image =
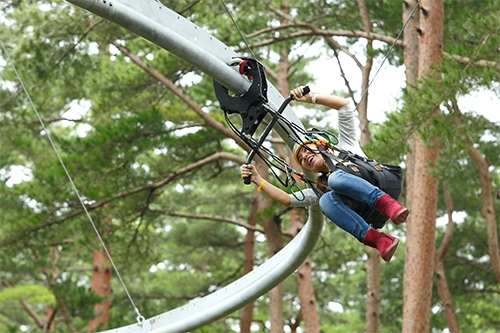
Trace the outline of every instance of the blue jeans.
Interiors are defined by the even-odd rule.
[[[342,170],[337,170],[330,175],[328,179],[328,184],[332,191],[325,193],[320,199],[319,204],[323,214],[338,226],[352,235],[362,242],[366,234],[371,227],[363,218],[345,204],[342,200],[340,195],[346,196],[358,201],[366,203],[373,208],[379,197],[386,193],[362,178],[346,172]]]

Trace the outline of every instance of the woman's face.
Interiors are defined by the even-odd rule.
[[[316,173],[323,170],[328,169],[325,163],[324,159],[319,152],[316,144],[312,143],[308,143],[303,147],[300,150],[297,156],[299,161],[304,168],[311,171]],[[310,148],[308,149],[304,147]]]

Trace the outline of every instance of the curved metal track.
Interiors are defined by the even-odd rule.
[[[154,0],[66,0],[74,4],[122,26],[127,29],[136,33],[190,63],[235,93],[242,94],[247,91],[251,83],[234,68],[226,64],[232,57],[240,57],[234,51],[198,26]],[[140,324],[135,324],[105,331],[117,333],[140,333],[145,332],[164,333],[186,332],[203,326],[237,310],[270,290],[295,271],[312,252],[320,236],[324,223],[323,217],[318,206],[310,208],[309,220],[299,234],[283,249],[256,269],[229,285],[203,298],[195,299],[185,305],[145,320]],[[274,86],[268,81],[268,104],[276,111],[284,99]],[[303,128],[302,122],[288,106],[283,113],[285,118]],[[276,126],[277,131],[290,148],[294,143],[280,127]]]
[[[241,278],[221,289],[203,298],[194,299],[185,305],[145,320],[141,326],[135,324],[106,331],[108,333],[140,332],[169,333],[184,333],[203,326],[232,313],[270,290],[294,272],[303,262],[314,248],[323,228],[323,218],[318,206],[310,210],[310,217],[304,228],[300,232],[289,244],[263,264]]]

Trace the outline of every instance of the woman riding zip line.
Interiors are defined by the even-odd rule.
[[[319,203],[322,213],[338,226],[349,233],[364,244],[378,250],[383,260],[388,261],[393,257],[400,239],[379,231],[367,223],[356,208],[352,209],[344,201],[349,202],[345,197],[364,203],[391,219],[397,225],[403,223],[409,214],[408,210],[396,200],[386,193],[362,178],[340,169],[330,170],[318,148],[322,140],[306,140],[300,144],[296,144],[294,148],[294,158],[300,166],[314,173],[322,173],[324,179],[326,174],[329,191],[325,192],[321,187],[321,182],[317,182],[319,191],[324,192],[319,198],[313,189],[303,189],[304,199],[299,201],[293,194],[289,194],[266,181],[258,172],[253,164],[243,164],[241,175],[243,179],[251,175],[251,181],[257,185],[259,190],[265,193],[274,200],[286,206],[299,207],[304,207]],[[353,105],[346,99],[337,96],[316,94],[309,93],[302,95],[304,87],[297,87],[291,91],[291,95],[295,101],[319,104],[338,110],[339,141],[337,146],[341,149],[366,158],[355,135],[355,118]]]

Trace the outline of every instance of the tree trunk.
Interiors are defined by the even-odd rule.
[[[301,314],[299,318],[303,319],[305,332],[310,333],[320,333],[320,325],[319,316],[317,311],[316,300],[314,292],[314,288],[311,264],[309,256],[299,267],[296,271],[298,291],[301,307]],[[294,214],[290,216],[291,228],[291,232],[294,238],[303,227],[304,213],[294,208]]]
[[[412,186],[412,221],[418,221],[418,223],[407,223],[407,242],[404,275],[403,331],[408,333],[429,332],[430,328],[430,314],[435,246],[435,218],[437,206],[437,179],[431,175],[430,170],[437,160],[437,150],[432,143],[425,144],[422,137],[418,136],[415,141],[415,161]],[[419,79],[429,75],[436,75],[432,71],[432,67],[440,64],[442,60],[442,41],[444,6],[442,0],[422,0],[420,4],[421,13],[420,20],[419,71]],[[437,104],[435,112],[439,112]]]
[[[255,233],[254,230],[247,229],[247,233],[245,237],[244,244],[244,261],[243,266],[244,270],[244,274],[246,274],[253,270],[254,260],[253,258],[254,254],[254,237]],[[240,312],[240,333],[250,333],[251,324],[253,319],[253,301],[243,307]],[[254,197],[250,209],[250,211],[247,223],[252,226],[256,226],[255,213],[258,209],[257,205],[258,201],[257,196],[261,194],[254,190]]]
[[[362,98],[359,102],[357,110],[358,109],[360,125],[359,125],[361,132],[361,146],[372,141],[371,134],[369,128],[369,121],[367,116],[368,94],[369,82],[371,70],[373,66],[373,40],[367,39],[365,52],[366,60],[365,65],[361,67],[362,74],[361,91],[363,94]],[[372,33],[372,25],[366,5],[365,0],[358,0],[358,5],[364,29],[367,33]]]
[[[491,266],[498,282],[500,283],[500,256],[498,238],[497,224],[493,202],[491,187],[491,182],[489,172],[489,167],[488,163],[478,150],[474,147],[472,143],[467,142],[466,145],[469,154],[476,164],[479,170],[480,175],[482,207],[481,212],[486,219],[487,235],[487,241],[489,252]]]
[[[444,262],[445,256],[451,244],[454,228],[452,216],[454,209],[451,194],[448,187],[444,186],[444,193],[446,208],[448,216],[448,222],[444,236],[440,246],[436,253],[435,260],[435,276],[437,283],[437,290],[443,306],[450,333],[458,333],[460,332],[455,313],[449,289],[446,278],[444,267]]]
[[[98,330],[103,330],[107,328],[109,312],[111,305],[111,301],[110,296],[112,292],[111,285],[112,268],[109,261],[108,257],[103,249],[94,250],[91,290],[99,295],[104,296],[104,300],[94,306],[95,318],[89,321],[88,326],[88,331],[91,332]]]
[[[320,331],[320,324],[316,304],[312,275],[312,271],[309,258],[307,258],[302,265],[298,268],[296,273],[297,281],[298,294],[301,306],[300,314],[296,316],[297,320],[294,326],[291,326],[292,331],[296,330],[302,320],[304,323],[305,331],[313,333]],[[278,71],[276,78],[278,91],[285,97],[289,95],[290,90],[289,79],[289,70],[290,66],[289,57],[289,51],[284,45],[280,52],[280,59]],[[290,210],[290,226],[292,235],[295,237],[303,226],[304,216],[303,211],[295,208]],[[288,16],[290,9],[288,5],[288,1],[285,1],[280,10]],[[290,151],[287,151],[293,168],[298,170],[299,166],[295,164],[295,162],[291,156]],[[283,158],[286,155],[280,146],[277,150],[280,154]],[[286,24],[286,19],[282,16],[280,24]]]
[[[464,142],[469,155],[475,163],[478,168],[481,187],[481,197],[482,205],[481,214],[486,218],[487,234],[487,241],[492,269],[499,283],[500,281],[500,253],[499,249],[497,225],[492,193],[490,173],[489,170],[489,163],[474,146],[467,137],[462,134],[461,137]],[[456,101],[452,101],[452,108],[457,114],[461,114],[461,112]],[[455,116],[455,122],[459,125],[457,118]]]
[[[429,332],[430,311],[432,291],[432,278],[434,258],[435,222],[437,195],[437,180],[431,177],[429,170],[428,162],[435,161],[436,155],[434,150],[426,147],[420,138],[416,138],[415,180],[413,184],[412,221],[418,221],[418,223],[407,223],[407,235],[406,258],[404,272],[403,332],[413,333],[422,332]]]
[[[367,294],[365,319],[366,323],[365,330],[369,333],[374,333],[379,331],[380,319],[380,256],[377,249],[366,247],[368,255],[366,266],[366,272]],[[371,71],[373,64],[372,40],[367,40],[366,51],[366,64],[361,68],[362,76],[361,92],[364,94],[357,107],[358,111],[360,124],[359,125],[361,132],[360,142],[361,146],[371,142],[372,140],[367,113],[369,80]],[[372,32],[372,25],[366,5],[365,0],[357,0],[361,19],[366,32]]]
[[[281,226],[281,221],[274,219],[268,212],[271,206],[269,198],[261,193],[258,193],[257,200],[257,211],[259,216],[258,220],[262,223],[267,240],[268,246],[268,257],[272,257],[283,248],[283,240]],[[270,314],[269,318],[271,325],[270,333],[283,333],[283,302],[282,295],[283,285],[280,283],[268,293],[269,299],[270,300],[269,307]],[[265,164],[260,159],[256,159],[254,163],[262,176],[266,179],[268,178],[269,174]]]
[[[366,266],[367,291],[366,308],[366,333],[374,333],[379,332],[380,318],[380,255],[376,249],[367,248],[368,254],[368,258]]]
[[[268,293],[270,301],[269,305],[270,311],[270,318],[271,328],[270,333],[283,333],[283,301],[282,297],[283,291],[283,284],[280,283]],[[272,219],[266,218],[263,221],[265,232],[267,236],[268,246],[268,255],[271,257],[281,250],[283,242],[281,235],[281,230],[278,223]]]
[[[418,72],[419,36],[419,10],[414,10],[418,0],[407,0],[403,2],[403,25],[407,24],[404,32],[403,49],[405,70],[406,82],[406,88],[410,90],[414,86],[416,85],[418,77]],[[408,142],[410,150],[406,157],[406,191],[405,195],[406,201],[406,205],[412,212],[412,189],[415,159],[415,150],[416,138],[414,133],[409,138]],[[413,223],[412,214],[410,214],[407,221],[407,224]]]

